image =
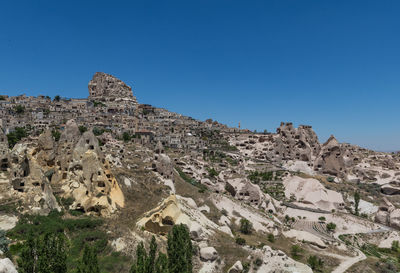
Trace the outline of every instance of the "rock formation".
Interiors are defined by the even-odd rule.
[[[11,160],[10,177],[10,182],[14,189],[22,193],[34,196],[37,206],[42,198],[47,209],[60,209],[53,193],[54,189],[66,198],[71,197],[75,200],[70,208],[81,209],[87,212],[94,212],[104,215],[108,215],[124,205],[124,196],[111,170],[108,162],[102,153],[97,139],[90,130],[81,135],[76,122],[70,119],[56,144],[49,129],[40,135],[36,145],[16,144],[10,155]]]
[[[133,96],[132,89],[122,81],[111,75],[104,73],[100,72],[96,72],[91,81],[90,81],[88,86],[89,90],[89,99],[96,101],[103,101],[128,100],[136,103],[136,98]]]
[[[340,193],[331,190],[327,190],[318,180],[310,178],[306,179],[297,176],[293,176],[284,180],[286,198],[290,199],[294,198],[296,202],[297,201],[303,203],[305,206],[310,205],[314,208],[327,211],[335,210],[344,208],[344,201]]]

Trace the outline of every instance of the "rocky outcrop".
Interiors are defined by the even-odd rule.
[[[322,145],[321,151],[319,155],[314,164],[314,169],[323,173],[335,176],[340,176],[345,170],[345,163],[343,158],[344,152],[339,143],[333,135]]]
[[[115,77],[111,75],[101,72],[96,72],[92,79],[89,83],[88,87],[89,91],[89,99],[96,101],[111,101],[127,99],[136,102],[136,98],[133,96],[132,89],[122,81]]]
[[[327,211],[335,210],[344,208],[344,201],[341,194],[331,190],[327,190],[318,180],[310,178],[307,179],[295,176],[291,176],[284,180],[285,192],[286,198],[290,199],[294,199],[294,201],[300,202],[307,206]]]
[[[138,221],[138,225],[143,227],[147,230],[153,233],[158,234],[163,234],[163,235],[167,234],[174,224],[176,224],[178,220],[182,213],[180,207],[179,209],[178,201],[175,195],[171,195],[166,199],[157,207],[147,213],[142,219]]]
[[[165,154],[164,153],[164,149],[161,144],[160,142],[156,145],[154,160],[152,166],[154,171],[158,172],[160,175],[167,179],[171,179],[173,176],[173,164],[169,156]]]
[[[277,130],[277,138],[275,139],[274,152],[274,156],[284,160],[291,159],[299,160],[304,161],[310,161],[314,159],[316,155],[318,155],[320,148],[318,138],[311,126],[304,125],[300,125],[298,128],[294,128],[292,123],[286,123],[282,122],[280,126]]]
[[[375,221],[382,224],[398,229],[400,229],[400,209],[396,208],[393,204],[384,197],[383,199],[384,201],[382,205],[379,208],[375,215]]]
[[[55,197],[54,192],[66,198],[71,197],[75,200],[71,207],[73,209],[80,209],[86,212],[92,212],[105,216],[109,215],[124,205],[124,196],[116,180],[111,171],[109,163],[105,158],[99,146],[97,139],[91,131],[87,131],[82,136],[75,121],[69,120],[58,142],[55,142],[49,130],[40,135],[37,141],[37,145],[31,144],[16,144],[11,153],[10,183],[15,190],[24,193],[24,200],[31,202],[34,206],[45,210],[60,209]]]
[[[119,207],[124,207],[124,196],[117,182],[110,169],[110,166],[101,151],[97,139],[90,130],[82,135],[73,149],[68,156],[67,161],[61,157],[60,161],[64,162],[66,169],[58,171],[62,172],[61,180],[57,182],[62,185],[62,189],[64,190],[66,195],[72,195],[76,202],[71,206],[88,212],[92,211],[106,215],[112,213]]]
[[[44,133],[39,136],[38,141],[38,146],[36,151],[37,155],[37,161],[42,165],[51,167],[54,166],[55,154],[55,145],[54,140],[52,134],[50,130],[46,130]]]

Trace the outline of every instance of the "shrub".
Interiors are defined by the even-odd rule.
[[[252,230],[252,223],[248,220],[244,218],[243,217],[240,221],[240,232],[244,234],[251,234]]]
[[[79,130],[81,134],[82,134],[87,131],[87,127],[86,127],[82,125],[80,127],[79,125]]]
[[[103,102],[93,101],[93,106],[96,107],[100,106],[101,107],[105,107],[106,106]]]
[[[360,194],[357,190],[354,194],[354,198],[355,214],[358,215],[359,213],[359,206],[360,198]]]
[[[275,242],[275,238],[273,234],[271,233],[270,232],[267,236],[267,240],[272,243]]]
[[[293,245],[291,248],[291,255],[295,258],[299,258],[301,253],[303,252],[303,249],[299,246],[301,245]]]
[[[235,244],[241,245],[245,245],[246,244],[246,240],[245,239],[240,237],[236,237],[235,242],[237,243]]]
[[[399,241],[395,240],[396,241],[392,241],[391,249],[396,252],[400,251],[399,250]]]
[[[15,145],[18,142],[22,139],[26,137],[27,137],[27,133],[25,129],[21,127],[16,127],[14,132],[7,134],[8,144],[9,142],[9,148],[12,149]]]
[[[210,177],[214,177],[218,176],[218,172],[213,168],[209,168],[211,169],[208,169],[208,172]]]
[[[243,267],[243,271],[241,272],[245,273],[248,273],[250,269],[250,263],[246,262],[245,261],[242,265]]]
[[[6,236],[6,232],[4,230],[0,230],[0,250],[4,253],[8,252],[9,249],[8,246],[10,242],[7,238]]]
[[[60,131],[56,130],[52,130],[52,135],[54,139],[56,142],[59,141],[61,135]]]
[[[259,258],[256,258],[256,260],[254,262],[255,265],[259,267],[263,264],[263,260]]]
[[[310,266],[313,271],[322,271],[323,266],[324,262],[321,259],[314,255],[311,255],[307,260],[308,265]]]
[[[22,105],[18,105],[14,107],[14,111],[18,114],[23,114],[25,111],[25,107]]]
[[[95,136],[97,136],[102,135],[105,131],[105,130],[100,128],[94,127],[92,131]]]
[[[122,138],[124,142],[128,142],[132,139],[131,135],[127,132],[124,132],[122,136]]]
[[[326,225],[326,226],[329,232],[330,231],[334,231],[336,228],[336,224],[331,222]]]

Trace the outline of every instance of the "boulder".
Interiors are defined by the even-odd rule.
[[[239,261],[237,261],[228,271],[228,273],[241,273],[243,271],[243,267],[241,262]]]
[[[214,247],[205,247],[200,249],[200,256],[202,260],[207,261],[213,261],[217,259],[218,258],[218,254]]]
[[[18,273],[14,265],[9,258],[3,258],[5,259],[0,259],[0,273]]]
[[[191,226],[190,227],[190,235],[192,240],[197,241],[201,239],[201,235],[203,234],[203,230],[201,225],[196,222],[192,222]]]

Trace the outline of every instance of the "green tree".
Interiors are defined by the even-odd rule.
[[[60,233],[58,234],[50,233],[46,233],[41,240],[40,238],[37,244],[38,248],[37,251],[38,255],[37,260],[37,265],[38,269],[37,272],[42,273],[62,273],[67,272],[66,259],[67,259],[66,250],[66,246],[65,242],[64,235]]]
[[[104,129],[99,128],[95,127],[94,127],[92,131],[95,136],[98,136],[104,133]]]
[[[267,240],[272,243],[275,242],[275,238],[273,234],[271,233],[270,232],[267,236]]]
[[[61,96],[57,95],[54,97],[54,101],[59,102],[61,98],[59,97]]]
[[[300,255],[303,251],[303,249],[298,245],[293,245],[291,248],[291,254],[295,259],[300,257]]]
[[[155,263],[155,268],[154,272],[157,273],[167,273],[169,272],[168,267],[168,259],[165,253],[159,253],[158,257]]]
[[[252,230],[252,223],[248,220],[244,218],[243,217],[240,221],[240,232],[244,234],[251,234]]]
[[[21,251],[20,257],[17,261],[20,273],[66,273],[67,271],[66,261],[67,257],[66,253],[67,251],[65,239],[63,234],[49,233],[39,237],[35,237],[30,233]]]
[[[359,206],[360,198],[360,194],[357,190],[354,194],[355,211],[355,214],[358,215],[359,215]]]
[[[52,135],[54,139],[56,142],[59,141],[61,135],[60,131],[56,130],[52,130]]]
[[[392,243],[391,247],[392,251],[399,252],[400,247],[399,246],[399,241],[395,240],[396,241],[392,241]]]
[[[213,168],[209,168],[211,169],[208,169],[209,176],[212,177],[218,176],[218,172]]]
[[[125,142],[129,142],[130,141],[132,137],[131,136],[128,132],[124,132],[122,136],[122,137],[124,141]]]
[[[22,105],[18,105],[14,107],[14,111],[18,114],[23,114],[25,111],[25,107]]]
[[[152,236],[149,252],[148,256],[146,260],[146,268],[145,272],[148,273],[153,273],[156,260],[157,250],[157,245],[156,240],[154,236]]]
[[[187,226],[182,224],[180,225],[175,225],[171,231],[168,235],[167,251],[168,255],[168,263],[169,273],[192,273],[192,256],[193,252],[192,245],[189,233]]]
[[[308,265],[309,265],[314,272],[317,271],[322,271],[324,262],[321,259],[314,255],[310,256],[309,257],[307,260]]]
[[[80,127],[79,125],[79,130],[81,134],[82,134],[87,131],[87,127],[86,127],[82,125]]]
[[[6,236],[6,232],[4,230],[0,230],[0,250],[4,253],[5,253],[9,250],[8,246],[10,242],[7,238]]]
[[[9,144],[9,148],[12,149],[19,141],[27,136],[27,133],[25,129],[21,127],[16,127],[14,131],[8,134],[7,135],[8,142]]]
[[[17,261],[18,265],[18,269],[20,273],[35,273],[36,271],[37,265],[36,267],[37,249],[36,241],[34,238],[32,233],[30,233],[25,243],[24,242],[24,247],[22,248],[20,256]]]
[[[246,244],[246,240],[245,239],[240,237],[240,236],[236,237],[235,240],[236,244],[241,245],[245,245]]]
[[[150,245],[148,254],[146,251],[143,242],[139,243],[136,250],[136,259],[130,270],[130,273],[192,273],[192,260],[193,250],[188,228],[182,224],[180,225],[175,225],[168,235],[167,248],[168,257],[165,253],[157,252],[157,245],[155,237],[153,235]]]
[[[146,273],[146,267],[147,255],[143,242],[140,242],[137,247],[136,252],[136,263],[133,264],[131,268],[130,273]]]
[[[78,266],[78,268],[77,273],[99,273],[100,271],[98,263],[97,255],[96,250],[95,248],[88,245],[85,245],[85,246],[82,258]]]

